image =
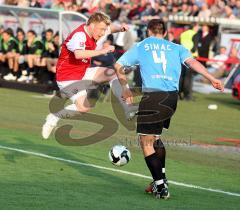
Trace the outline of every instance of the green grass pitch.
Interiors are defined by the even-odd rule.
[[[0,209],[58,209],[84,209],[90,210],[101,209],[105,210],[110,209],[128,210],[141,209],[182,209],[186,210],[199,209],[240,209],[240,197],[232,195],[170,184],[171,199],[166,201],[154,199],[151,195],[146,195],[143,190],[150,180],[148,179],[98,168],[65,162],[1,148],[1,146],[35,152],[78,162],[131,172],[149,176],[141,151],[136,142],[136,136],[134,131],[129,131],[120,125],[116,134],[105,140],[89,146],[64,146],[58,143],[53,136],[47,141],[43,141],[41,137],[41,126],[48,111],[49,98],[42,98],[40,94],[0,88],[0,95]],[[173,181],[240,194],[240,161],[239,148],[233,143],[217,141],[221,138],[230,139],[240,139],[240,103],[229,95],[221,94],[213,94],[209,95],[195,94],[196,102],[179,102],[177,111],[173,118],[169,131],[165,132],[163,136],[167,143],[167,163],[166,170],[168,178]],[[133,159],[126,166],[119,168],[112,165],[108,159],[108,150],[117,143],[128,144]],[[74,125],[73,136],[78,137],[90,135],[100,129],[100,125],[79,121],[67,121],[61,121],[61,125],[68,123]],[[92,113],[110,117],[117,121],[109,102],[98,102]],[[219,109],[215,111],[206,109],[209,104],[217,104]],[[210,144],[218,145],[214,147],[206,146]],[[196,146],[195,142],[205,144]]]

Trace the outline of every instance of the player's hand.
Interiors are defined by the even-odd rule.
[[[109,46],[108,46],[102,49],[102,54],[106,54],[112,52],[114,52],[115,48],[115,47],[111,45]]]
[[[55,50],[53,43],[48,43],[48,48],[53,51],[54,50]]]
[[[120,30],[122,32],[124,32],[129,30],[129,26],[127,24],[123,23],[122,25],[121,23]]]
[[[222,93],[224,91],[224,87],[223,83],[219,80],[214,78],[214,79],[211,80],[212,86],[216,89],[220,90]]]
[[[133,104],[133,95],[130,89],[126,87],[125,86],[122,90],[122,98],[125,103],[129,105]]]

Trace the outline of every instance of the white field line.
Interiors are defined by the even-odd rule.
[[[17,152],[26,154],[40,157],[65,162],[72,164],[85,166],[99,169],[111,171],[120,173],[133,176],[139,177],[152,180],[152,177],[144,175],[138,173],[134,173],[122,170],[111,168],[100,166],[98,165],[85,163],[73,160],[66,159],[64,158],[47,155],[42,153],[34,152],[29,151],[16,148],[8,147],[0,145],[0,149],[3,149]],[[240,197],[240,193],[236,193],[225,191],[218,189],[207,188],[190,184],[183,183],[174,181],[169,181],[169,183],[174,185],[179,186],[196,189],[203,190],[211,192],[226,194],[227,195]]]

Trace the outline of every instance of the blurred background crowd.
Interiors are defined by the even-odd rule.
[[[104,43],[105,45],[114,44],[117,50],[112,54],[98,57],[93,59],[92,66],[112,66],[114,62],[124,51],[129,49],[136,41],[139,41],[146,37],[145,28],[145,23],[152,18],[161,18],[167,21],[169,15],[186,16],[193,16],[202,18],[221,17],[231,19],[235,19],[240,17],[240,0],[153,0],[82,0],[71,1],[67,0],[56,0],[52,1],[48,0],[0,0],[0,5],[14,5],[20,7],[27,7],[42,8],[61,11],[74,11],[88,16],[97,11],[102,11],[108,14],[112,20],[119,24],[126,23],[130,25],[137,25],[136,33],[135,37],[132,33],[120,33],[116,36],[109,36]],[[19,82],[51,84],[55,85],[55,80],[56,64],[59,52],[60,45],[59,40],[59,32],[50,28],[44,31],[39,35],[33,30],[24,31],[22,28],[13,29],[0,26],[0,70],[1,78],[8,81],[13,80]],[[175,24],[168,28],[168,35],[166,38],[171,41],[183,45],[191,51],[193,56],[199,59],[215,77],[220,78],[226,77],[234,66],[240,63],[238,47],[232,47],[229,52],[226,46],[219,46],[218,28],[213,25],[194,23],[196,24],[189,24],[179,27]],[[207,83],[206,80],[198,75],[194,75],[183,65],[180,86],[180,98],[188,100],[192,100],[192,91],[193,79],[200,82]],[[133,82],[136,86],[141,86],[141,79],[137,71],[134,71]]]
[[[62,10],[73,11],[90,14],[98,10],[102,10],[111,16],[112,20],[118,19],[122,17],[131,20],[133,19],[146,18],[153,16],[159,16],[163,18],[171,14],[176,15],[196,16],[203,17],[213,17],[236,18],[240,18],[240,0],[100,0],[52,0],[0,0],[0,4],[14,5],[24,7],[28,7],[47,8],[55,10]]]

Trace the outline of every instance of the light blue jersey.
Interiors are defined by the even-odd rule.
[[[143,92],[162,91],[175,91],[179,89],[179,82],[181,71],[181,66],[187,59],[192,57],[190,52],[185,48],[181,45],[175,44],[166,40],[154,37],[149,37],[138,43],[124,54],[117,62],[118,63],[123,66],[131,66],[136,64],[140,64],[140,71],[143,83]]]

